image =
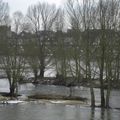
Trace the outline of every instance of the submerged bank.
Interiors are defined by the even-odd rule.
[[[18,94],[23,95],[19,97],[23,97],[22,100],[26,99],[26,96],[39,95],[45,95],[52,96],[50,95],[59,96],[68,96],[70,95],[70,88],[65,86],[49,85],[34,84],[30,83],[26,83],[24,84],[20,84],[18,87]],[[77,86],[73,86],[71,87],[72,92],[71,94],[73,97],[77,97],[86,98],[88,99],[87,102],[90,103],[90,89],[89,87]],[[113,108],[120,108],[120,103],[119,105],[120,97],[120,91],[118,90],[111,90],[110,99],[110,107]],[[9,84],[7,80],[5,79],[1,80],[0,81],[0,92],[9,92]],[[94,88],[95,95],[96,101],[96,105],[100,105],[100,89],[98,88]],[[106,91],[105,92],[106,94]]]
[[[69,77],[65,79],[61,79],[54,77],[48,77],[40,78],[37,80],[35,82],[33,77],[28,79],[22,79],[24,80],[20,81],[20,84],[31,83],[35,84],[35,85],[39,84],[44,85],[51,85],[64,86],[68,87],[73,86],[79,86],[90,87],[90,83],[88,79],[87,81],[84,77],[82,80],[76,80],[75,78],[71,77]],[[92,79],[92,84],[93,88],[100,88],[100,84],[99,79]],[[112,82],[111,85],[111,89],[120,89],[120,83]],[[104,80],[104,88],[106,89],[108,85],[106,80]]]

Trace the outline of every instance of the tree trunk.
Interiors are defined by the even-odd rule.
[[[94,109],[95,105],[95,97],[94,93],[93,84],[91,77],[91,73],[90,64],[90,60],[88,63],[88,79],[90,84],[90,88],[91,100],[91,107],[93,107]]]
[[[111,107],[109,105],[110,91],[111,87],[110,82],[110,78],[109,76],[108,78],[107,82],[108,80],[107,85],[108,83],[107,88],[106,101],[106,108],[107,108]],[[110,76],[110,74],[108,75]]]
[[[42,78],[44,77],[44,68],[43,66],[40,70],[40,74],[39,77]]]
[[[93,107],[94,109],[95,105],[95,97],[93,87],[90,87],[91,99],[91,107]]]
[[[100,72],[100,88],[101,100],[101,107],[105,107],[105,102],[104,92],[104,88],[103,84],[104,86],[103,77],[103,69],[101,69]]]
[[[16,86],[12,85],[10,87],[10,95],[12,98],[15,94],[15,87]]]
[[[111,85],[112,71],[112,65],[111,61],[108,61],[107,59],[107,68],[105,68],[109,70],[106,72],[107,76],[106,79],[107,77],[107,88],[106,101],[106,108],[109,108],[110,107],[109,104],[110,93]]]
[[[45,59],[43,58],[45,58],[43,54],[43,51],[41,56],[40,63],[40,73],[39,77],[42,78],[44,77],[45,65]]]
[[[107,89],[106,102],[106,108],[109,108],[110,107],[109,104],[110,92],[110,88],[109,85]]]
[[[104,92],[103,79],[102,75],[100,75],[100,81],[101,87],[100,88],[101,100],[101,107],[105,107],[105,101]]]
[[[119,71],[120,67],[119,69],[120,63],[119,58],[120,58],[118,54],[117,61],[117,67],[116,65],[117,69],[117,73],[116,78],[116,83],[120,82],[119,81],[119,75],[120,75]]]
[[[69,87],[70,90],[69,97],[72,97],[72,86]]]
[[[91,77],[91,64],[90,63],[91,61],[90,54],[91,56],[90,52],[91,54],[90,44],[89,39],[90,41],[89,36],[89,32],[87,32],[87,36],[86,34],[87,38],[86,43],[86,79],[88,79],[90,86],[91,102],[91,107],[94,108],[95,106],[95,97],[94,93],[93,84]]]
[[[100,73],[100,87],[101,101],[101,107],[105,107],[105,103],[104,90],[104,83],[103,79],[104,67],[104,60],[105,50],[103,45],[102,47],[102,51],[101,60]]]
[[[34,83],[36,83],[38,78],[38,74],[37,70],[34,70]]]
[[[93,107],[94,109],[95,105],[95,97],[94,93],[93,84],[91,77],[90,67],[90,63],[88,64],[89,66],[89,76],[88,76],[90,83],[90,87],[91,99],[91,107]]]

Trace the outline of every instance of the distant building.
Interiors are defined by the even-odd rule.
[[[1,26],[0,27],[0,35],[1,39],[3,37],[11,37],[12,35],[11,28],[12,27],[3,25]]]

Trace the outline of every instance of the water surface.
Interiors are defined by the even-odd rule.
[[[0,120],[119,120],[120,116],[120,111],[118,110],[113,109],[106,111],[108,110],[101,110],[100,108],[96,108],[95,110],[90,109],[92,108],[87,107],[83,107],[79,105],[67,105],[59,104],[41,103],[43,104],[35,103],[26,103],[24,104],[10,105],[0,106]]]
[[[110,105],[113,109],[108,110],[99,108],[93,109],[92,109],[89,107],[85,107],[84,105],[78,104],[71,104],[73,105],[67,104],[58,104],[56,101],[56,104],[55,104],[48,102],[38,102],[40,101],[23,103],[18,104],[0,105],[0,120],[119,120],[120,118],[120,110],[115,108],[120,108],[120,91],[118,90],[112,90],[111,93],[110,101]],[[67,95],[69,95],[70,90],[69,89],[69,88],[63,86],[45,85],[38,85],[36,86],[30,83],[28,84],[23,84],[19,86],[19,93],[24,95],[39,94],[37,93],[48,94]],[[90,99],[90,93],[89,88],[79,87],[74,87],[72,90],[72,94],[75,96],[87,97],[89,101]],[[9,85],[7,80],[3,79],[1,80],[0,81],[0,92],[9,92]],[[100,90],[98,89],[94,89],[95,91],[96,99],[96,103],[100,104]]]

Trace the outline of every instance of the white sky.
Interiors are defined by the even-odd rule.
[[[65,3],[65,0],[64,0],[3,0],[4,2],[8,2],[10,7],[10,14],[12,14],[16,11],[18,11],[18,10],[23,12],[23,14],[26,14],[28,6],[33,5],[31,4],[35,4],[39,1],[46,1],[51,4],[53,3],[57,5],[58,6],[62,5],[64,1]]]

